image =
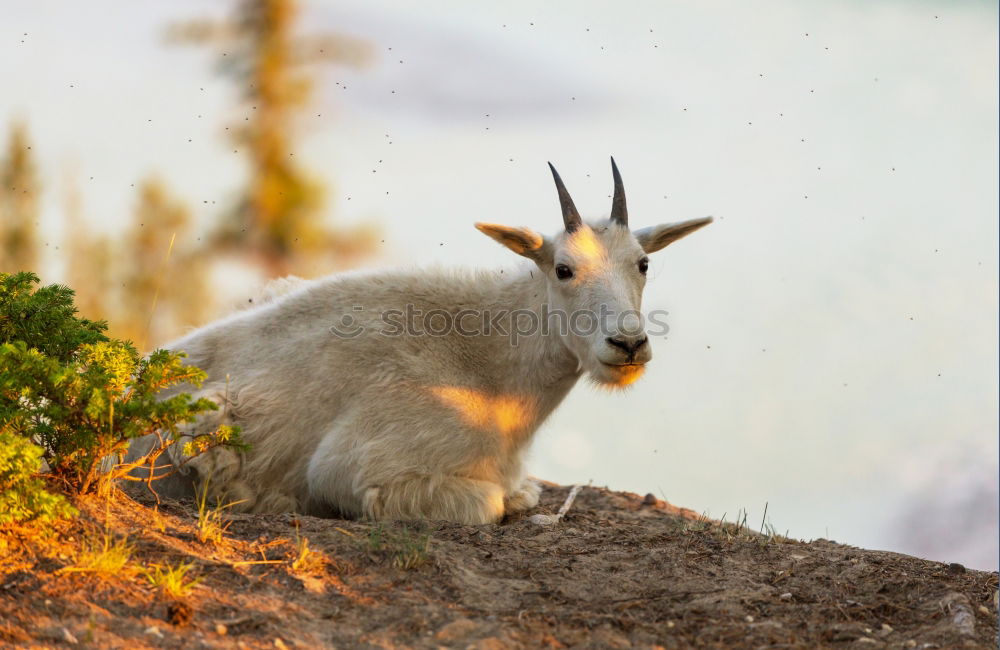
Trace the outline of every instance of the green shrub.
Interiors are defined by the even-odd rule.
[[[50,286],[32,290],[39,278],[28,272],[14,275],[0,274],[0,429],[40,444],[52,474],[75,492],[89,492],[128,472],[126,467],[102,468],[102,458],[123,456],[132,439],[159,431],[164,443],[152,453],[158,453],[177,440],[179,426],[218,406],[208,399],[195,400],[183,393],[159,401],[156,396],[163,389],[183,383],[198,387],[206,376],[200,369],[183,365],[183,354],[158,349],[143,359],[129,342],[109,339],[103,334],[105,324],[78,318],[72,303],[73,291],[64,287]],[[203,436],[195,446],[199,452],[217,444],[238,444],[238,430],[224,426],[206,440]]]
[[[0,430],[0,526],[30,522],[47,523],[76,513],[62,495],[49,492],[43,480],[37,477],[43,450],[22,437]]]
[[[73,304],[73,291],[66,286],[52,285],[33,289],[40,279],[34,274],[26,271],[12,275],[0,273],[0,343],[23,341],[43,354],[64,363],[70,363],[81,345],[107,341],[108,337],[104,333],[108,326],[102,321],[91,321],[76,317],[76,309]]]

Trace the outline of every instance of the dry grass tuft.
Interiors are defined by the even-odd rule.
[[[324,554],[309,548],[309,540],[305,537],[300,536],[298,526],[296,526],[295,551],[294,558],[291,563],[291,570],[304,573],[317,573],[322,571],[329,562]]]
[[[207,500],[208,488],[208,480],[206,480],[197,494],[198,517],[196,527],[198,540],[202,543],[209,543],[216,546],[221,545],[225,539],[225,535],[230,523],[224,520],[224,511],[241,502],[231,502],[227,504],[209,507]]]
[[[737,512],[736,521],[732,523],[726,522],[726,513],[717,521],[712,519],[703,513],[700,517],[687,520],[682,528],[683,532],[702,532],[707,533],[722,541],[730,542],[737,541],[748,541],[763,545],[778,543],[795,543],[796,541],[778,533],[777,529],[767,518],[768,504],[765,504],[764,513],[759,529],[755,531],[748,522],[748,512],[741,507]]]
[[[403,570],[411,570],[416,569],[427,564],[430,558],[429,548],[430,544],[430,536],[413,531],[404,525],[400,532],[387,531],[383,525],[379,523],[374,525],[370,531],[367,542],[368,550],[381,557],[390,559],[392,565]]]
[[[143,570],[144,575],[151,584],[167,596],[177,599],[186,598],[201,580],[200,578],[188,579],[188,572],[194,567],[193,563],[180,563],[176,566],[153,564]]]
[[[87,573],[107,577],[129,573],[128,564],[134,550],[126,536],[116,540],[107,529],[98,537],[90,537],[82,540],[82,547],[75,564],[61,569],[59,573]]]

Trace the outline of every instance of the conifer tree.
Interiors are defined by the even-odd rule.
[[[40,261],[38,237],[39,197],[39,184],[27,128],[22,122],[11,125],[6,155],[0,164],[0,272],[37,271]]]
[[[114,261],[115,257],[113,243],[108,236],[96,231],[85,219],[79,188],[71,182],[65,196],[63,215],[65,237],[61,248],[66,258],[65,275],[69,283],[77,287],[76,303],[81,313],[92,319],[107,320],[118,315],[115,297],[121,283],[115,276]]]
[[[150,344],[161,344],[187,327],[203,324],[209,310],[209,301],[205,263],[192,244],[190,212],[182,201],[171,195],[166,185],[156,178],[149,178],[140,184],[138,203],[117,255],[118,274],[122,279],[119,289],[120,317],[112,319],[113,334],[136,342],[141,349]]]
[[[320,60],[359,67],[370,57],[366,43],[341,35],[296,36],[294,29],[298,11],[294,0],[240,0],[232,18],[224,22],[198,21],[175,26],[169,33],[174,41],[219,45],[224,52],[218,70],[240,90],[245,115],[238,128],[232,130],[237,149],[249,155],[251,173],[238,201],[212,240],[221,249],[246,253],[273,277],[314,265],[318,256],[341,256],[345,262],[369,251],[374,242],[374,232],[369,229],[355,231],[333,230],[323,224],[323,185],[294,160],[295,117],[307,106],[312,85],[304,66]]]

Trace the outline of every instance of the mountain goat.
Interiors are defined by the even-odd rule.
[[[614,196],[610,219],[584,224],[555,168],[550,165],[562,209],[564,229],[551,239],[527,229],[477,222],[480,231],[532,263],[515,270],[456,272],[434,270],[352,273],[289,284],[289,293],[200,328],[166,347],[186,352],[190,362],[206,371],[208,380],[196,394],[215,400],[221,407],[187,427],[188,438],[225,424],[240,425],[249,452],[218,448],[191,458],[183,456],[183,443],[170,448],[171,461],[180,471],[152,483],[158,493],[182,497],[204,482],[211,497],[237,502],[236,509],[253,512],[296,512],[381,519],[426,518],[480,524],[535,506],[540,487],[524,474],[523,459],[534,433],[584,373],[599,384],[624,387],[637,379],[652,356],[640,309],[649,255],[711,222],[710,217],[630,231],[622,180],[613,159]],[[150,448],[151,440],[138,440],[129,454],[133,460]]]

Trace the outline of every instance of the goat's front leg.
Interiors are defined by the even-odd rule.
[[[363,498],[364,515],[376,520],[387,519],[417,519],[448,520],[471,525],[495,523],[502,519],[505,509],[504,490],[498,483],[449,475],[426,475],[391,482],[366,489]]]
[[[231,506],[236,511],[253,511],[258,495],[241,477],[243,461],[241,453],[226,447],[215,447],[191,456],[185,453],[185,445],[196,441],[202,436],[211,435],[222,425],[231,425],[232,421],[225,409],[225,398],[220,395],[206,395],[220,405],[218,410],[205,413],[192,422],[179,428],[180,435],[176,443],[169,447],[167,454],[175,468],[183,474],[190,474],[194,470],[195,491],[207,491],[208,500],[223,505]]]
[[[531,509],[538,504],[541,490],[541,486],[538,481],[530,477],[525,477],[517,488],[513,492],[509,492],[505,497],[505,509],[507,513],[520,512]]]

